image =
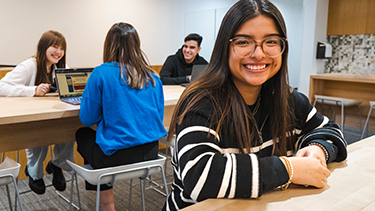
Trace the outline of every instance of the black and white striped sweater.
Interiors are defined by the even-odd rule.
[[[176,139],[172,162],[174,170],[174,180],[171,193],[168,197],[164,210],[178,210],[208,198],[258,198],[264,193],[286,183],[289,178],[285,167],[277,156],[272,156],[273,141],[270,136],[271,129],[267,123],[268,116],[266,106],[262,101],[260,108],[255,117],[259,128],[265,123],[261,131],[264,142],[252,148],[252,154],[240,154],[234,143],[232,134],[223,128],[230,128],[223,125],[220,135],[216,133],[214,127],[209,128],[209,118],[213,109],[209,98],[203,98],[200,103],[202,108],[186,115],[181,125],[176,126]],[[316,111],[309,102],[306,96],[297,92],[293,92],[294,109],[296,118],[296,124],[294,128],[295,140],[295,146],[293,151],[287,151],[291,156],[298,150],[313,142],[318,142],[326,148],[329,155],[327,163],[344,161],[347,155],[346,144],[338,125]]]

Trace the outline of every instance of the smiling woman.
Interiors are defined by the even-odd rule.
[[[38,43],[36,55],[24,61],[18,65],[11,71],[6,74],[0,81],[0,96],[10,97],[15,96],[25,97],[44,96],[50,91],[50,86],[54,85],[51,72],[55,67],[63,68],[66,66],[65,61],[66,42],[64,37],[61,33],[54,31],[46,31],[41,37]],[[29,178],[29,185],[32,191],[38,194],[43,194],[46,188],[43,179],[43,162],[46,157],[48,150],[48,146],[26,149],[28,159],[25,173]],[[66,183],[61,169],[71,170],[65,160],[73,160],[73,148],[74,142],[55,145],[54,150],[55,157],[50,161],[46,167],[47,174],[53,173],[53,185],[57,190],[62,191],[66,189]]]
[[[233,76],[232,80],[235,85],[248,105],[253,105],[256,101],[260,92],[263,83],[264,83],[276,74],[280,69],[282,62],[281,50],[284,50],[281,45],[274,44],[275,42],[280,44],[281,36],[276,27],[272,19],[262,15],[256,17],[247,21],[240,27],[231,40],[238,40],[235,42],[232,41],[231,50],[229,56],[229,67]],[[246,53],[242,51],[243,47],[239,47],[239,43],[238,41],[241,37],[244,41],[244,37],[249,39],[248,43],[250,48],[245,49],[249,51]],[[260,42],[260,45],[255,42]]]
[[[222,22],[208,68],[204,74],[187,88],[180,98],[171,121],[168,140],[176,134],[175,151],[173,156],[174,180],[171,193],[164,208],[166,210],[177,210],[208,198],[257,198],[268,191],[278,187],[282,190],[287,189],[290,183],[312,186],[320,188],[324,187],[330,174],[325,164],[345,160],[347,155],[346,143],[336,123],[316,112],[306,96],[289,87],[287,62],[289,50],[285,23],[279,10],[269,0],[240,0],[229,9]]]

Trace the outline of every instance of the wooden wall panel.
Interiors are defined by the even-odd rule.
[[[160,73],[160,71],[162,67],[162,65],[150,65],[152,66],[150,67],[158,73]]]
[[[6,73],[12,71],[10,70],[0,70],[0,79],[4,77],[6,74]]]
[[[162,67],[162,65],[151,65],[151,68],[157,72],[158,73],[159,73]],[[6,73],[11,71],[12,69],[7,70],[5,69],[1,70],[0,71],[0,79],[4,77],[6,74]]]
[[[343,19],[344,25],[344,34],[366,34],[367,18],[368,20],[367,15],[368,7],[367,9],[368,1],[370,0],[346,0],[344,21]]]
[[[375,1],[371,0],[330,0],[329,3],[328,21],[327,30],[327,35],[335,35],[358,34],[366,34],[375,32],[375,19]]]
[[[369,0],[367,9],[368,9],[367,15],[367,19],[366,34],[375,34],[375,1],[373,0]]]
[[[345,9],[345,4],[343,3],[339,4],[338,2],[341,0],[330,0],[329,3],[328,17],[327,30],[327,35],[337,35],[341,33],[341,30],[344,26],[344,22],[340,20],[344,20],[344,16],[343,12],[338,12],[340,11],[344,11]]]

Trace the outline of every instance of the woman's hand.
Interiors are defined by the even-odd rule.
[[[322,165],[323,163],[325,167],[326,165],[326,159],[324,151],[322,148],[316,145],[310,145],[308,146],[303,148],[297,151],[295,157],[310,157],[315,158],[322,161]]]
[[[50,84],[46,83],[43,83],[39,85],[35,88],[35,95],[33,96],[43,96],[47,93],[49,92],[49,88]]]
[[[291,182],[295,184],[313,186],[319,188],[323,188],[327,182],[327,178],[329,177],[331,173],[330,172],[327,168],[325,163],[320,160],[310,156],[307,156],[303,157],[290,157],[289,159],[292,164],[293,168],[293,176]]]

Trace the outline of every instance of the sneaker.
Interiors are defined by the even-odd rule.
[[[32,191],[38,194],[44,194],[46,189],[45,182],[44,184],[43,178],[35,180],[31,177],[30,178],[28,171],[27,166],[26,164],[25,173],[27,177],[28,175],[29,179],[29,186]]]
[[[53,176],[52,183],[56,190],[60,191],[64,191],[66,188],[66,181],[61,168],[55,166],[50,160],[46,167],[46,172],[49,174],[53,173]]]

